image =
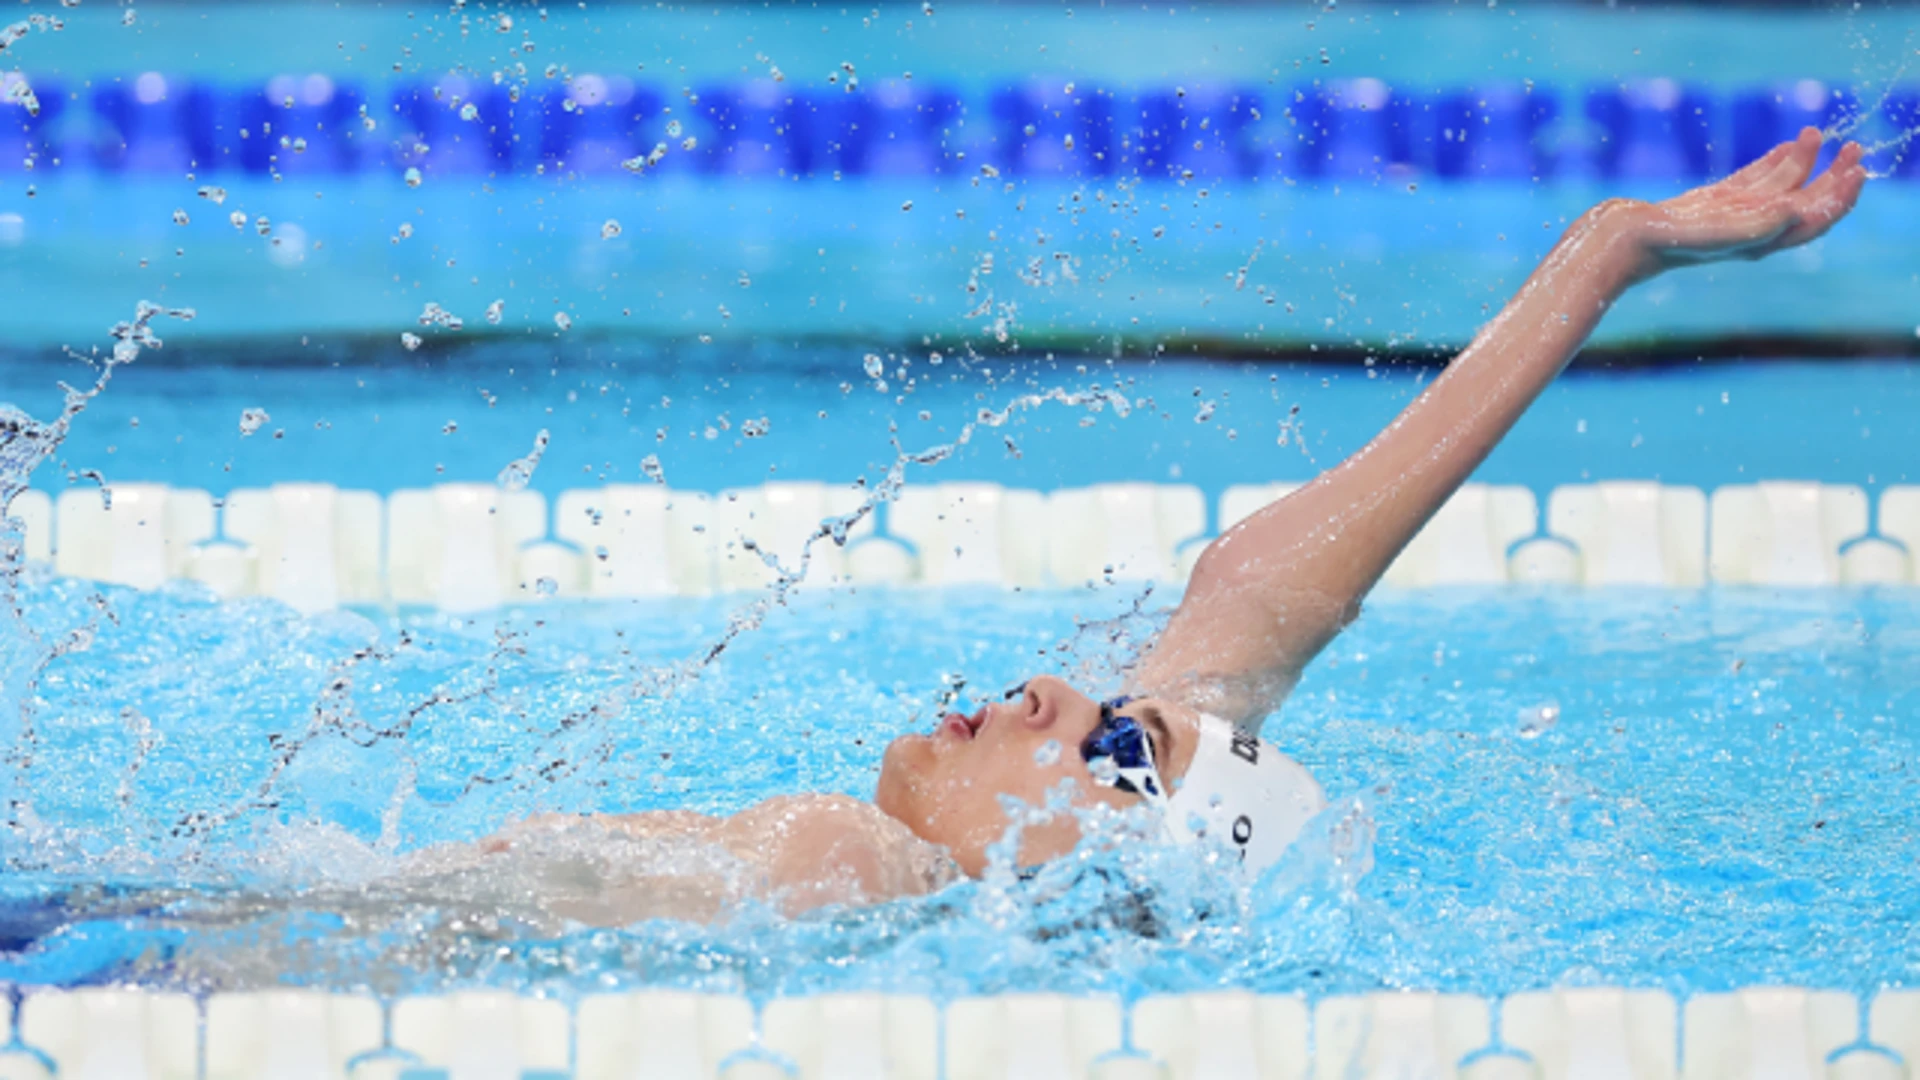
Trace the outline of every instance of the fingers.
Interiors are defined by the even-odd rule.
[[[1797,146],[1797,140],[1778,144],[1761,156],[1722,180],[1714,186],[1729,191],[1753,189],[1777,168],[1785,156]]]
[[[1785,151],[1775,165],[1758,179],[1749,190],[1763,194],[1781,194],[1800,188],[1811,174],[1822,146],[1822,136],[1817,128],[1805,127],[1794,141],[1783,145]]]
[[[1865,151],[1858,143],[1848,143],[1840,152],[1825,174],[1794,196],[1799,221],[1781,238],[1780,247],[1790,247],[1806,243],[1821,236],[1848,213],[1856,203],[1867,179],[1867,170],[1860,163]]]

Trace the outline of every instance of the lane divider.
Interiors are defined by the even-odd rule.
[[[1920,1060],[1920,990],[1881,990],[1865,1008],[1848,992],[1769,986],[1676,998],[1661,990],[1603,987],[1533,991],[1492,999],[1466,994],[1391,992],[1320,998],[1227,991],[1148,996],[1129,1004],[1112,997],[1017,993],[940,1002],[916,995],[854,993],[775,998],[757,1009],[746,997],[661,990],[587,994],[571,1002],[481,990],[383,1000],[361,995],[295,990],[190,995],[122,989],[24,990],[14,1023],[0,1023],[0,1076],[142,1077],[151,1080],[251,1080],[258,1077],[440,1076],[450,1080],[568,1076],[580,1080],[739,1080],[889,1076],[898,1080],[1146,1080],[1239,1080],[1411,1076],[1473,1080],[1576,1080],[1583,1077],[1693,1078],[1766,1076],[1778,1080],[1905,1080],[1905,1062]]]
[[[427,606],[458,613],[558,598],[622,599],[708,595],[761,588],[774,577],[766,558],[797,570],[802,545],[826,521],[854,512],[865,494],[850,487],[789,481],[710,494],[634,484],[565,491],[550,506],[544,495],[481,484],[448,484],[381,495],[304,482],[237,490],[218,501],[207,491],[144,483],[21,495],[11,510],[24,528],[24,555],[62,575],[143,589],[181,578],[198,580],[223,597],[269,595],[307,612],[352,605]],[[1865,489],[1781,480],[1703,490],[1644,480],[1560,486],[1549,494],[1543,523],[1534,492],[1524,487],[1469,484],[1449,500],[1388,570],[1383,583],[1400,588],[1509,584],[1697,588],[1707,585],[1793,587],[1920,584],[1920,486],[1890,486],[1880,494],[1877,522]],[[1230,487],[1220,495],[1211,524],[1205,493],[1190,485],[1119,483],[1044,492],[969,482],[909,487],[848,530],[847,545],[817,541],[804,586],[1073,588],[1102,583],[1183,582],[1209,539],[1294,488],[1287,484]]]
[[[90,79],[83,90],[55,73],[15,72],[0,76],[0,171],[30,170],[44,182],[70,169],[113,174],[306,177],[385,173],[393,179],[565,175],[640,178],[666,175],[833,179],[993,175],[1087,180],[1330,182],[1421,176],[1459,182],[1652,181],[1695,183],[1739,168],[1804,127],[1857,127],[1860,142],[1898,147],[1920,119],[1920,86],[1863,89],[1807,78],[1728,88],[1657,76],[1580,87],[1520,81],[1434,88],[1367,77],[1305,80],[1287,86],[1194,78],[1148,86],[1103,86],[1081,79],[1037,77],[977,88],[900,80],[828,89],[758,78],[680,88],[590,71],[537,83],[493,85],[455,73],[429,80],[359,80],[312,72],[241,85],[151,71]],[[1920,156],[1894,149],[1880,168],[1900,178],[1920,177]]]

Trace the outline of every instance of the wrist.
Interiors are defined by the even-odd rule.
[[[1605,269],[1614,290],[1619,292],[1658,274],[1664,267],[1648,242],[1650,219],[1655,210],[1649,203],[1625,198],[1612,198],[1602,202],[1583,214],[1574,229],[1591,248],[1589,256]]]

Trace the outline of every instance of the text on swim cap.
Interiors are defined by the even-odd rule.
[[[1231,750],[1234,755],[1251,764],[1258,764],[1259,742],[1257,737],[1237,727],[1231,733]]]

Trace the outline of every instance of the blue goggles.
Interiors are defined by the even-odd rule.
[[[1096,780],[1120,790],[1140,795],[1154,805],[1164,806],[1167,799],[1167,788],[1160,775],[1149,735],[1138,719],[1119,713],[1135,699],[1122,695],[1100,705],[1100,720],[1081,743],[1081,754],[1090,766],[1102,760],[1111,762],[1111,778],[1103,777],[1103,769],[1095,769]]]

